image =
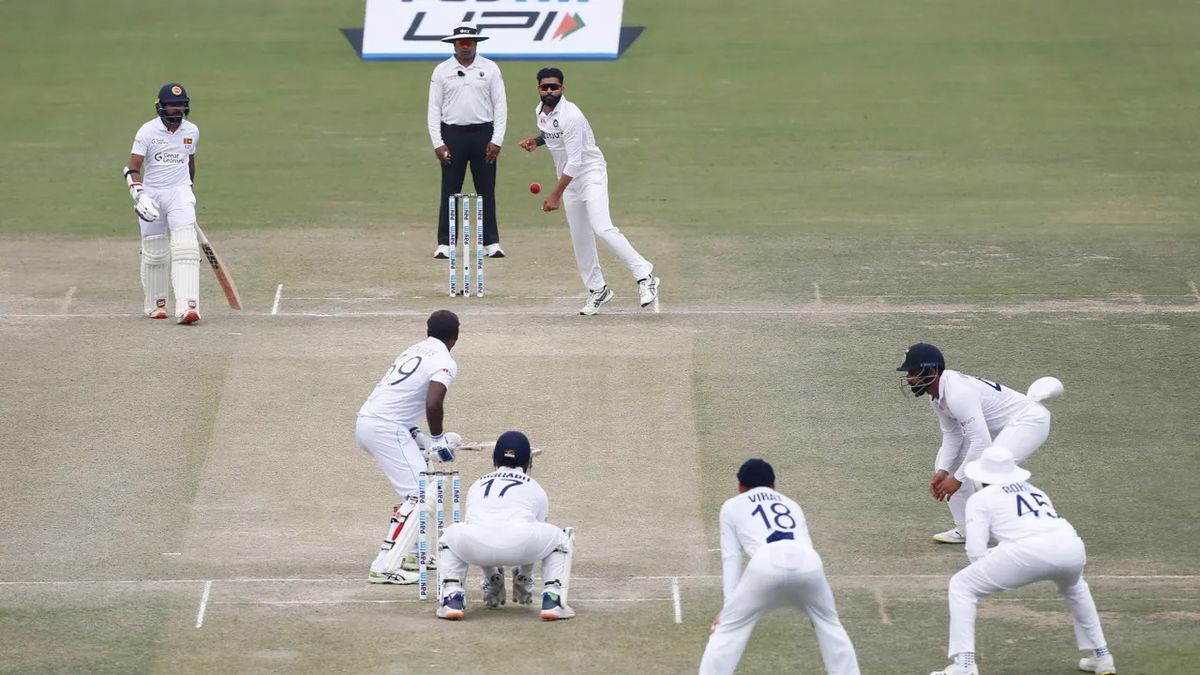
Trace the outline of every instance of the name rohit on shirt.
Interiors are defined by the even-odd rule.
[[[755,502],[776,501],[780,501],[779,495],[775,493],[757,493],[749,495],[750,501]]]
[[[1027,483],[1013,483],[1011,484],[1003,485],[1001,488],[1002,491],[1009,494],[1013,494],[1031,491]]]

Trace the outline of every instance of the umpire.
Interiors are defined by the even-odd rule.
[[[502,74],[494,62],[477,54],[477,43],[487,39],[474,24],[461,23],[442,42],[454,44],[454,56],[435,66],[430,84],[427,123],[435,154],[441,164],[442,175],[438,225],[438,245],[433,257],[447,259],[449,252],[448,197],[461,191],[469,163],[475,190],[484,200],[484,242],[486,255],[495,258],[505,257],[499,241],[495,200],[496,163],[503,141],[507,123],[507,101]]]

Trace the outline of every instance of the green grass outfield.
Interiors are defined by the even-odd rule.
[[[1197,128],[1200,6],[1179,2],[627,2],[624,24],[647,29],[616,63],[563,63],[570,97],[586,111],[609,161],[614,219],[665,280],[660,314],[635,309],[636,290],[610,255],[602,258],[618,299],[587,320],[562,214],[542,215],[526,184],[553,182],[550,158],[515,147],[533,128],[535,63],[502,63],[510,100],[509,134],[499,169],[500,228],[509,259],[487,263],[489,298],[444,300],[445,267],[430,260],[439,176],[423,127],[430,63],[361,63],[337,29],[362,26],[362,2],[113,2],[0,3],[0,322],[0,415],[0,672],[81,672],[694,672],[720,598],[716,519],[741,459],[760,454],[775,463],[781,489],[802,503],[865,673],[923,673],[945,664],[945,581],[966,557],[928,540],[949,518],[924,492],[938,440],[933,412],[898,392],[892,372],[908,342],[935,341],[955,366],[1020,388],[1048,373],[1066,382],[1049,442],[1027,465],[1089,544],[1089,577],[1121,673],[1186,672],[1200,657],[1197,384],[1200,379],[1200,165]],[[573,622],[544,626],[520,608],[470,611],[462,624],[438,623],[410,588],[374,588],[362,580],[392,500],[386,481],[353,440],[353,413],[392,357],[422,334],[424,316],[443,305],[460,311],[464,326],[447,423],[471,438],[519,426],[547,451],[535,470],[552,497],[552,521],[578,529]],[[246,309],[226,310],[210,274],[202,269],[205,321],[190,329],[139,319],[137,234],[118,170],[160,84],[183,81],[202,132],[197,190],[200,221],[236,275]],[[982,603],[978,647],[984,673],[1071,673],[1076,656],[1066,606],[1040,585]],[[818,672],[819,660],[807,621],[783,612],[762,620],[739,672]],[[485,470],[482,458],[462,459],[465,480]]]

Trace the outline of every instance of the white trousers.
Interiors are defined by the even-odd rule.
[[[1086,552],[1082,540],[1077,537],[1065,539],[1056,534],[1001,543],[988,554],[957,573],[950,580],[948,593],[950,617],[948,656],[975,651],[975,626],[978,600],[995,593],[1046,580],[1054,582],[1070,607],[1077,644],[1080,649],[1095,649],[1106,645],[1095,604],[1088,585],[1081,574],[1086,562]]]
[[[611,220],[607,178],[606,173],[602,178],[594,179],[577,187],[572,184],[564,194],[563,201],[578,269],[582,281],[589,292],[598,290],[606,286],[600,265],[596,239],[601,239],[630,271],[635,280],[649,276],[654,266],[639,254]]]
[[[807,614],[813,627],[826,671],[832,675],[858,675],[859,671],[854,648],[838,617],[833,596],[824,574],[821,558],[813,549],[793,541],[779,541],[762,546],[750,560],[732,596],[726,598],[717,628],[710,637],[699,668],[700,675],[732,674],[736,668],[755,625],[762,614],[780,607],[793,607]]]
[[[530,567],[539,560],[542,565],[542,577],[544,581],[560,580],[565,568],[568,537],[562,529],[545,522],[514,521],[503,525],[460,523],[447,527],[442,537],[439,561],[445,579],[456,579],[461,583],[465,581],[469,565],[490,568],[500,566],[515,566]]]
[[[358,416],[356,424],[356,438],[359,446],[374,457],[398,495],[403,499],[418,495],[418,474],[428,468],[425,459],[406,427],[374,417]]]
[[[197,221],[195,208],[196,200],[191,187],[186,185],[172,188],[145,188],[146,194],[152,198],[159,207],[160,217],[153,222],[144,221],[140,217],[136,217],[143,238],[147,236],[166,234],[169,229],[173,231],[178,229],[194,227]]]
[[[1017,464],[1021,464],[1039,449],[1045,442],[1050,432],[1051,414],[1042,404],[1034,402],[1030,405],[1011,422],[999,431],[993,439],[993,444],[1007,448],[1012,452]],[[955,523],[960,529],[964,526],[966,501],[978,488],[973,480],[967,479],[956,493],[947,501]]]

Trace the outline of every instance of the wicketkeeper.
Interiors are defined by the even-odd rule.
[[[144,313],[152,319],[167,319],[167,283],[168,267],[175,297],[174,315],[179,324],[191,324],[199,321],[199,267],[201,255],[196,229],[196,199],[192,190],[196,170],[195,155],[200,134],[197,126],[186,118],[190,111],[190,100],[183,85],[171,82],[162,86],[155,102],[157,117],[141,126],[135,136],[128,165],[123,171],[141,232],[141,279],[144,290]]]
[[[457,620],[463,617],[465,608],[463,586],[470,564],[483,567],[486,577],[482,585],[485,607],[496,608],[505,603],[504,565],[513,567],[513,602],[520,604],[532,604],[533,564],[541,560],[544,588],[540,618],[549,621],[573,618],[576,612],[566,604],[566,588],[569,582],[573,537],[566,531],[546,522],[550,505],[546,492],[529,474],[532,452],[528,438],[519,431],[508,431],[500,436],[493,451],[494,471],[477,480],[467,492],[467,521],[449,526],[441,539],[439,562],[443,576],[443,596],[436,613],[439,618]]]

